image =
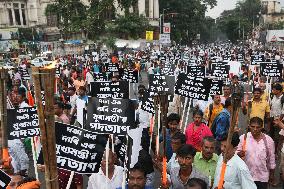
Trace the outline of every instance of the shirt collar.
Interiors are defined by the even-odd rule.
[[[197,155],[199,156],[197,156],[199,160],[202,159],[203,159],[208,162],[212,162],[213,161],[217,162],[218,161],[218,157],[214,152],[212,158],[209,160],[208,161],[203,158],[202,152],[197,152],[196,156]]]

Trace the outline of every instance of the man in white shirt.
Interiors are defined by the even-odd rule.
[[[94,173],[90,176],[87,189],[115,189],[121,187],[123,182],[123,168],[119,166],[114,165],[114,164],[116,160],[116,155],[110,150],[109,149],[108,168],[108,178],[106,175],[106,153],[104,154],[103,159],[101,163],[101,167],[98,173]]]
[[[23,93],[19,93],[18,95],[17,93],[16,99],[18,107],[19,108],[25,108],[30,107],[25,101],[26,95]]]
[[[226,166],[223,188],[228,189],[257,189],[257,188],[252,177],[248,168],[244,161],[236,154],[235,153],[238,145],[240,141],[238,133],[234,133],[232,139],[231,143],[228,147],[227,161]],[[222,153],[219,158],[216,169],[215,173],[214,180],[213,188],[216,189],[218,185],[220,178],[222,168],[224,152],[225,152],[227,141],[227,137],[225,137],[221,142],[221,149]]]

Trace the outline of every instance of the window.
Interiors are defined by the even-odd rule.
[[[25,9],[22,9],[22,13],[23,25],[27,25],[26,22]]]
[[[145,0],[145,13],[146,17],[149,17],[149,0]]]
[[[14,9],[15,9],[19,8],[19,4],[17,3],[13,3],[13,5]]]
[[[12,26],[14,25],[12,13],[12,10],[10,9],[8,9],[9,21],[9,25]]]
[[[20,13],[19,9],[14,9],[14,11],[16,22],[17,25],[21,25],[20,14]]]

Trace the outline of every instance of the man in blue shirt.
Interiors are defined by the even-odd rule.
[[[144,170],[141,165],[137,164],[134,167],[129,170],[129,174],[128,183],[125,188],[126,189],[154,189],[151,187],[146,186],[146,174]],[[122,189],[122,187],[120,187],[116,189]]]
[[[217,141],[221,141],[227,135],[229,127],[230,127],[230,116],[231,102],[231,98],[227,98],[225,102],[225,104],[224,108],[214,120],[212,124],[212,125],[211,129],[214,136]]]

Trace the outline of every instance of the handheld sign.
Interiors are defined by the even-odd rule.
[[[10,177],[4,172],[0,169],[0,188],[2,189],[6,189],[6,188],[11,181],[11,177]]]
[[[265,76],[274,77],[280,77],[281,79],[282,75],[283,64],[271,63],[261,63],[260,66],[260,71],[261,75]]]
[[[133,101],[126,99],[114,99],[108,98],[100,99],[93,97],[89,99],[87,114],[87,122],[86,129],[93,132],[101,134],[107,134],[126,135],[130,128],[135,126],[135,106]]]
[[[265,58],[264,55],[251,55],[251,65],[258,65],[262,62],[265,62]]]
[[[220,62],[216,63],[213,63],[212,66],[212,76],[218,78],[227,78],[229,77],[230,65],[229,65],[224,62]]]
[[[167,85],[166,76],[164,75],[150,75],[149,80],[149,88],[150,96],[154,96],[159,94],[160,93],[168,93],[170,92],[170,88],[168,84]]]
[[[154,99],[150,96],[149,91],[146,91],[143,97],[142,102],[141,109],[149,113],[154,114],[155,114],[154,101]]]
[[[180,95],[186,97],[193,99],[204,100],[208,100],[212,80],[211,80],[207,78],[191,77],[183,73],[181,73],[180,75],[179,73],[178,79],[175,86],[175,93]]]
[[[106,73],[95,73],[94,76],[94,80],[97,81],[108,81],[108,77]]]
[[[8,134],[9,132],[8,138],[9,140],[18,139],[24,139],[29,137],[40,136],[40,131],[38,119],[37,109],[35,108],[22,108],[18,109],[9,109],[7,110],[7,114]]]
[[[108,138],[106,135],[97,135],[91,132],[77,127],[65,124],[56,122],[55,125],[56,141],[56,145],[57,167],[67,170],[72,171],[83,174],[88,174],[95,173],[99,171],[100,165]]]
[[[201,77],[201,78],[205,77],[205,67],[203,66],[187,66],[187,74],[192,77]]]
[[[19,67],[19,69],[21,76],[22,80],[26,80],[24,81],[30,80],[30,76],[28,70],[21,67]]]
[[[117,82],[91,82],[90,93],[90,94],[92,97],[103,98],[119,98],[128,99],[129,97],[129,85],[127,81],[119,81]]]
[[[223,80],[212,80],[210,91],[210,95],[220,95],[222,94]]]

